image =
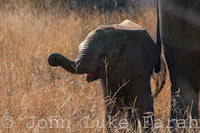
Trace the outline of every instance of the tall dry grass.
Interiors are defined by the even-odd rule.
[[[155,12],[153,9],[144,11],[140,16],[123,13],[114,12],[108,14],[95,12],[90,15],[87,11],[79,12],[73,11],[67,14],[59,12],[53,12],[41,11],[33,8],[25,7],[20,9],[8,10],[0,9],[0,132],[7,133],[30,133],[58,133],[64,132],[83,133],[105,132],[104,127],[104,106],[100,84],[98,82],[86,83],[84,75],[75,76],[66,72],[60,68],[52,68],[47,63],[47,58],[50,53],[55,52],[60,52],[75,60],[79,44],[84,39],[88,32],[100,25],[105,24],[119,23],[125,19],[129,19],[145,27],[154,39],[155,37],[155,28],[156,22]],[[168,91],[169,85],[162,91],[161,96],[155,99],[155,111],[157,117],[164,120],[168,118],[169,114],[169,100],[168,102],[169,96]],[[89,121],[89,124],[97,120],[101,123],[96,125],[92,128],[84,128],[83,125]],[[51,124],[52,117],[60,121],[58,126],[55,120]],[[33,119],[34,117],[35,124],[33,128],[30,128]],[[60,125],[62,120],[64,120],[64,125]]]

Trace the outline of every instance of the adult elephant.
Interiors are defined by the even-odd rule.
[[[198,97],[200,85],[200,0],[158,0],[159,9],[158,12],[159,16],[158,18],[159,22],[158,33],[158,44],[160,39],[165,49],[166,62],[167,61],[170,74],[171,84],[172,82],[171,91],[171,98],[172,96],[171,105],[171,121],[171,125],[175,126],[178,123],[175,123],[175,119],[185,119],[191,115],[193,119],[199,118],[198,111]]]
[[[71,73],[76,74],[87,74],[86,78],[88,82],[92,82],[100,78],[102,83],[105,102],[106,108],[106,117],[107,123],[108,128],[119,128],[119,126],[112,123],[120,120],[121,119],[116,119],[119,115],[127,112],[127,119],[129,122],[129,124],[133,124],[133,115],[136,112],[138,120],[143,124],[143,115],[149,115],[144,113],[149,112],[154,112],[153,107],[153,99],[151,91],[150,82],[150,78],[153,69],[155,65],[159,60],[160,50],[159,46],[155,44],[145,29],[138,25],[128,20],[121,22],[123,23],[112,25],[105,25],[101,26],[89,33],[85,40],[80,44],[79,49],[79,55],[75,62],[68,59],[62,55],[58,53],[54,53],[49,56],[48,61],[51,66],[60,66]],[[146,129],[153,125],[144,125]],[[138,125],[143,126],[138,123],[137,126],[138,128]]]

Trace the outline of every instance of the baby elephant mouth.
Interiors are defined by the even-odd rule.
[[[99,79],[99,75],[94,73],[87,73],[86,80],[89,82],[91,82],[95,80]]]
[[[89,82],[91,82],[96,80],[100,78],[101,77],[100,74],[100,68],[98,68],[93,72],[87,73],[86,80]]]

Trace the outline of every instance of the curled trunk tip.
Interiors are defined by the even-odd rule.
[[[49,65],[54,66],[52,67],[59,66],[59,61],[58,63],[59,57],[63,56],[61,54],[57,53],[53,53],[49,55],[48,60]]]

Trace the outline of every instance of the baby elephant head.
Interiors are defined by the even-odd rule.
[[[119,24],[109,26],[103,25],[94,30],[89,33],[84,41],[80,44],[79,49],[79,54],[78,58],[74,61],[72,61],[62,55],[58,53],[54,53],[49,56],[48,61],[51,66],[61,66],[66,70],[72,73],[77,74],[87,74],[87,81],[90,82],[96,80],[100,78],[104,78],[107,76],[112,78],[114,76],[116,81],[116,75],[118,80],[120,80],[128,75],[134,76],[135,75],[144,73],[148,68],[153,67],[152,65],[158,60],[159,54],[159,48],[155,45],[153,41],[145,30],[140,26],[128,20],[127,20]]]

